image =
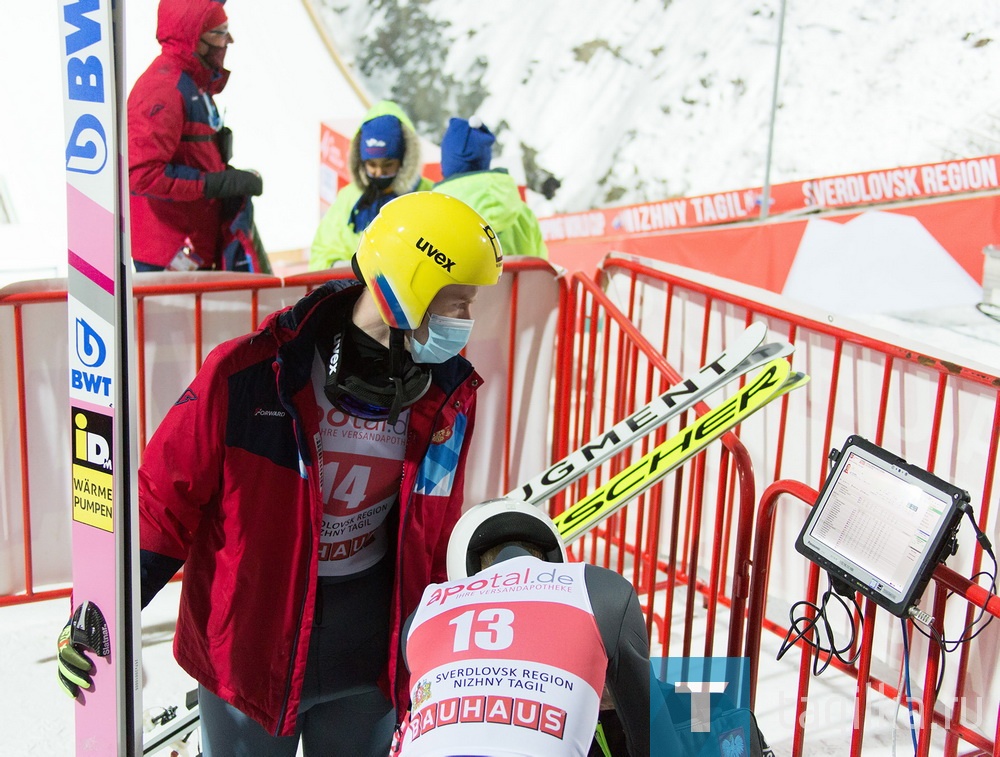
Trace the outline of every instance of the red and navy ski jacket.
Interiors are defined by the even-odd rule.
[[[224,89],[230,72],[209,70],[195,52],[205,16],[214,0],[160,0],[158,11],[157,39],[163,51],[139,77],[128,96],[127,113],[132,258],[136,260],[165,268],[188,238],[207,267],[217,267],[222,230],[221,202],[204,198],[204,173],[225,170],[225,162],[216,140],[218,121],[213,96]]]
[[[224,343],[210,353],[198,375],[166,415],[147,445],[139,472],[140,541],[144,584],[149,584],[155,562],[185,566],[174,646],[176,660],[194,679],[277,735],[293,734],[307,661],[318,569],[318,544],[323,511],[318,461],[320,411],[310,378],[317,332],[327,307],[342,307],[362,292],[355,282],[329,282],[292,307],[269,316],[257,332]],[[426,584],[445,580],[448,536],[461,513],[466,459],[474,423],[475,393],[482,380],[463,357],[432,367],[432,386],[411,408],[398,507],[398,529],[388,664],[383,683],[400,713],[408,707],[407,674],[398,657],[401,623],[416,607]],[[143,585],[144,602],[160,587]]]

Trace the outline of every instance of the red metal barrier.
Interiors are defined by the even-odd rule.
[[[783,337],[798,346],[793,363],[813,378],[807,387],[779,400],[733,434],[650,490],[575,546],[573,555],[629,574],[643,601],[658,654],[693,654],[702,633],[701,654],[712,656],[718,636],[724,632],[729,656],[759,649],[764,630],[783,636],[786,628],[766,618],[764,601],[777,578],[793,572],[785,538],[779,551],[767,549],[751,559],[750,546],[764,550],[761,534],[801,525],[766,502],[773,494],[768,489],[754,525],[755,491],[775,479],[821,482],[827,453],[842,434],[860,433],[971,491],[980,527],[991,532],[997,516],[991,509],[1000,430],[1000,379],[628,260],[610,258],[599,273],[599,284],[579,273],[559,281],[558,334],[548,435],[552,459],[559,459],[671,385],[752,321],[764,319],[775,337]],[[690,412],[583,479],[553,501],[553,513],[575,501],[692,419]],[[32,579],[30,490],[26,461],[22,471],[26,590],[13,596],[0,596],[0,606],[68,593],[68,589],[38,592]],[[500,490],[509,491],[519,440],[512,427],[513,380],[507,379],[503,412],[492,421],[504,424]],[[154,295],[196,297],[191,372],[198,368],[206,341],[222,340],[203,320],[198,288],[159,293],[136,287],[145,304]],[[309,290],[333,276],[350,276],[348,269],[271,280],[255,291],[248,312],[251,329],[258,323],[257,298],[266,287]],[[59,300],[52,291],[32,298],[7,288],[0,303],[12,307],[17,360],[22,361],[23,304]],[[986,601],[977,587],[940,568],[934,580],[970,600],[968,614]],[[515,317],[522,294],[516,278],[510,292],[513,313],[505,343],[513,363],[522,332],[533,327]],[[949,734],[948,755],[955,754],[960,741],[996,751],[995,744],[955,727]],[[962,575],[975,575],[982,566],[981,550],[958,554]],[[808,502],[816,493],[805,484],[783,480],[784,490]],[[961,651],[956,692],[961,690],[971,663],[967,644]],[[532,259],[510,262],[512,273],[546,264]],[[28,431],[23,421],[19,428],[22,460],[26,460]],[[23,364],[19,364],[17,389],[24,418]],[[141,430],[156,424],[143,400]],[[808,596],[815,596],[818,572],[809,578]],[[853,673],[867,683],[874,679],[867,668]],[[928,681],[936,669],[930,659],[923,672]],[[795,748],[801,753],[804,735],[796,732]],[[774,560],[782,561],[782,570],[769,571]],[[995,616],[995,598],[989,599],[988,611]],[[961,701],[954,701],[953,713],[961,713]],[[868,684],[857,698],[866,702]],[[144,365],[140,388],[147,387]]]
[[[277,294],[301,289],[307,292],[332,279],[354,277],[348,266],[336,269],[281,278],[273,276],[215,273],[190,275],[173,273],[136,275],[133,290],[136,316],[137,410],[140,453],[165,411],[162,397],[158,408],[150,408],[149,350],[157,345],[149,332],[150,307],[167,302],[182,302],[184,310],[191,313],[191,333],[185,338],[192,346],[189,364],[173,368],[180,385],[167,392],[169,403],[201,366],[205,354],[221,342],[256,329],[262,317],[260,296],[269,289]],[[69,595],[70,586],[39,589],[33,548],[32,481],[38,474],[32,469],[44,470],[47,461],[31,457],[26,402],[30,390],[25,379],[26,361],[24,349],[25,309],[41,303],[66,303],[65,279],[40,282],[25,282],[4,287],[0,295],[0,308],[10,308],[12,333],[1,336],[14,345],[14,384],[16,393],[18,454],[21,497],[20,508],[24,586],[19,590],[0,594],[0,607]],[[518,335],[536,324],[518,322],[520,290],[519,280],[523,273],[543,271],[557,280],[556,303],[560,336],[564,330],[568,284],[546,262],[533,258],[508,260],[504,276],[511,282],[506,341],[509,353],[504,391],[505,417],[480,421],[503,430],[501,479],[506,491],[513,486],[511,471],[520,443],[514,436],[511,407],[514,388],[514,362],[526,358],[517,354]],[[207,323],[204,312],[206,298],[231,292],[246,298],[237,306],[238,313],[220,326],[217,319]],[[553,424],[552,455],[564,456],[567,442],[559,424]],[[564,395],[553,390],[552,403],[558,413],[567,403]],[[558,372],[565,369],[561,360],[557,360],[555,385],[559,387]],[[69,437],[62,458],[68,459]],[[549,424],[542,418],[541,428]],[[54,458],[61,453],[51,450]],[[557,345],[555,354],[562,354]]]
[[[819,486],[826,474],[827,453],[850,434],[860,434],[969,491],[979,527],[986,533],[997,533],[994,487],[1000,441],[1000,378],[929,354],[905,348],[781,308],[747,296],[725,291],[706,279],[693,279],[634,260],[609,256],[601,267],[609,293],[645,334],[661,332],[666,343],[680,339],[689,351],[698,349],[699,329],[694,324],[705,318],[767,321],[770,330],[797,345],[792,364],[812,377],[808,386],[786,398],[776,422],[768,421],[764,434],[744,428],[739,435],[754,461],[765,463],[758,484],[780,480],[780,491],[811,503],[816,493],[804,481]],[[771,513],[775,491],[768,487],[760,505],[753,537],[756,541],[745,649],[754,666],[753,690],[756,695],[758,657],[764,630],[783,637],[788,627],[765,614],[765,600],[791,603],[804,595],[789,596],[789,582],[805,582],[804,598],[816,598],[819,575],[791,547],[805,517],[794,507]],[[950,575],[976,576],[983,567],[983,551],[970,539],[960,539],[961,551],[934,575],[939,585]],[[955,691],[960,692],[974,666],[988,685],[996,670],[989,652],[975,651],[974,642],[961,647]],[[953,722],[947,732],[946,755],[956,755],[959,741],[997,754],[997,744]],[[966,617],[970,618],[982,590],[968,585],[956,593],[969,601]],[[876,680],[867,666],[844,672],[833,665],[828,676],[848,673],[868,683]],[[930,681],[937,669],[931,659],[913,664],[918,675]],[[803,754],[804,736],[796,711],[795,754]],[[869,685],[859,687],[857,695],[859,717],[863,718]],[[953,720],[961,712],[962,702],[956,695],[950,703]],[[870,664],[872,637],[862,639],[867,648],[861,665]],[[807,688],[808,667],[800,673],[800,694]],[[929,735],[921,734],[920,750],[927,755]],[[859,751],[864,723],[860,720],[855,738]],[[896,688],[878,681],[879,690],[894,693]],[[865,618],[872,615],[875,607],[866,607]],[[934,701],[923,701],[926,712]],[[778,561],[781,570],[769,570]]]
[[[755,490],[752,463],[738,437],[728,432],[720,445],[714,445],[586,536],[573,549],[574,556],[630,575],[644,603],[650,630],[656,627],[661,655],[670,654],[674,620],[683,620],[679,641],[686,656],[692,653],[696,634],[705,634],[701,655],[711,656],[716,639],[720,607],[730,606],[732,615],[742,617],[746,596]],[[571,287],[571,321],[575,338],[567,341],[565,385],[568,412],[564,417],[568,448],[577,448],[683,378],[665,357],[666,345],[652,345],[631,321],[631,312],[621,312],[595,282],[581,274],[574,274]],[[681,417],[636,445],[634,453],[620,455],[572,486],[564,497],[557,498],[554,513],[579,498],[664,440],[689,418]],[[742,623],[734,623],[727,630],[727,654],[739,655],[742,643]],[[698,416],[710,408],[703,402],[695,409]],[[679,591],[683,594],[683,606],[673,607]],[[714,471],[714,490],[709,484],[709,470]],[[705,558],[700,550],[707,545],[710,557]],[[701,360],[707,359],[707,348],[702,350]]]
[[[924,662],[922,695],[913,702],[920,716],[917,756],[926,757],[930,752],[934,728],[945,731],[944,756],[953,757],[962,742],[995,757],[1000,757],[1000,738],[990,739],[962,722],[965,685],[969,661],[969,642],[962,645],[956,680],[951,697],[946,700],[936,689],[940,662],[940,650],[936,644],[929,645]],[[812,506],[819,493],[801,482],[781,480],[768,487],[763,494],[757,516],[745,654],[750,659],[752,700],[756,696],[762,631],[768,627],[784,635],[788,629],[766,622],[766,605],[773,531],[779,497],[788,494]],[[882,680],[872,673],[873,644],[876,622],[891,617],[866,598],[864,604],[863,627],[859,658],[854,665],[846,665],[835,659],[828,670],[841,672],[856,679],[855,706],[850,753],[854,757],[861,754],[866,719],[869,688],[893,700],[906,694],[890,682]],[[947,612],[945,601],[951,595],[963,598],[966,604],[963,627],[967,627],[977,607],[993,618],[1000,617],[1000,598],[943,564],[935,569],[928,592],[933,594],[932,616],[935,629],[942,635]],[[811,648],[799,642],[800,657],[799,678],[794,714],[793,755],[805,754],[805,718],[809,700]],[[813,604],[817,602],[820,568],[810,562],[808,584],[804,599]],[[935,709],[940,700],[951,710]],[[807,606],[806,618],[814,616]],[[909,666],[915,666],[912,655]],[[1000,722],[999,706],[996,719]],[[982,715],[983,702],[978,707]]]
[[[205,294],[212,292],[238,292],[249,291],[250,296],[248,332],[255,330],[259,322],[259,294],[261,290],[280,288],[284,286],[282,279],[271,276],[247,276],[243,274],[225,274],[210,281],[201,280],[195,285],[189,282],[166,279],[164,283],[148,284],[139,283],[141,277],[137,276],[133,289],[136,317],[136,354],[138,383],[139,387],[146,387],[146,303],[148,299],[176,295],[192,296],[194,304],[194,372],[200,369],[204,355],[205,328],[203,321],[203,299]],[[148,436],[151,431],[147,423],[146,392],[140,390],[137,394],[138,430],[138,441],[140,453],[145,447]],[[216,337],[214,344],[223,341]],[[172,277],[177,274],[165,274]]]

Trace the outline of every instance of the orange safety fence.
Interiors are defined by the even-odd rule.
[[[810,504],[825,476],[828,452],[856,433],[968,491],[979,528],[996,543],[998,531],[995,484],[1000,438],[1000,378],[983,371],[854,331],[774,304],[778,299],[747,287],[721,287],[720,280],[685,269],[614,255],[606,257],[601,268],[605,291],[647,338],[659,338],[685,352],[698,351],[698,323],[765,320],[770,332],[795,344],[792,366],[811,375],[809,385],[783,398],[780,413],[763,424],[745,424],[738,435],[755,463],[759,491],[771,483]],[[767,489],[757,515],[744,653],[752,661],[752,692],[764,710],[776,704],[774,688],[762,699],[761,680],[771,687],[777,668],[761,650],[765,641],[783,638],[789,628],[788,609],[795,600],[815,598],[818,571],[792,547],[807,514],[803,507],[785,507],[771,514],[776,489]],[[920,754],[928,754],[931,720],[938,726],[947,713],[946,755],[958,754],[958,742],[996,755],[1000,677],[996,663],[1000,624],[995,624],[949,659],[942,692],[948,691],[947,710],[933,708],[937,653],[934,643],[920,662],[919,649],[912,654],[913,680],[923,682],[922,709],[935,715],[921,721]],[[949,608],[947,619],[960,624],[947,638],[956,639],[975,607],[986,607],[987,617],[997,615],[998,600],[981,589],[981,571],[992,568],[967,526],[959,531],[959,552],[935,572],[936,587],[924,596],[935,618],[944,619],[944,599],[951,592],[964,599],[963,608]],[[852,754],[860,754],[869,688],[895,697],[896,689],[869,672],[899,671],[900,630],[891,624],[868,624],[863,642],[870,658],[866,668],[844,671],[833,665],[822,676],[825,687],[845,673],[859,678]],[[962,724],[962,703],[975,697],[980,703],[975,729]],[[794,754],[804,754],[801,732],[795,731]],[[807,688],[808,665],[804,663],[800,694]]]
[[[834,670],[856,679],[850,753],[854,757],[862,753],[870,688],[891,700],[909,701],[919,717],[916,755],[929,756],[936,730],[942,736],[934,742],[935,753],[953,757],[961,744],[974,747],[972,754],[1000,755],[1000,731],[988,735],[981,726],[986,707],[1000,710],[1000,705],[978,690],[975,709],[967,706],[971,699],[966,689],[970,673],[969,664],[972,639],[961,644],[957,670],[947,691],[938,690],[938,677],[944,664],[939,644],[927,644],[921,667],[914,664],[916,657],[912,651],[909,656],[910,676],[916,671],[920,674],[914,685],[923,688],[919,696],[911,696],[900,683],[884,679],[873,671],[876,623],[885,624],[896,619],[865,597],[860,644],[852,645],[859,656],[850,666],[834,657],[826,675],[835,675]],[[799,482],[783,480],[773,483],[763,494],[757,518],[747,640],[745,651],[751,662],[751,686],[755,691],[759,675],[759,659],[767,591],[769,554],[772,547],[772,529],[781,495],[791,495],[812,506],[819,492]],[[1000,616],[1000,597],[944,565],[938,565],[925,594],[933,599],[929,607],[934,627],[943,638],[947,635],[946,626],[961,628],[964,635],[970,635],[985,622]],[[793,755],[804,755],[813,650],[798,641],[800,653],[798,687],[793,706]],[[819,588],[820,567],[808,562],[808,584],[804,600],[816,605]],[[908,625],[908,643],[912,648],[918,639]],[[964,601],[958,606],[945,604],[952,595]],[[905,660],[900,658],[898,668],[890,671],[900,678]],[[970,709],[974,709],[975,725],[964,721]],[[812,618],[816,612],[810,609],[804,617]],[[992,712],[990,716],[1000,718],[1000,712]],[[981,610],[983,617],[973,618]]]
[[[475,444],[481,442],[478,498],[500,495],[592,438],[698,368],[753,321],[765,320],[772,336],[794,343],[793,367],[810,375],[810,383],[760,411],[574,545],[572,555],[629,574],[644,604],[657,655],[713,655],[722,642],[727,655],[750,655],[755,677],[766,662],[758,653],[766,639],[785,635],[790,602],[815,594],[807,563],[790,548],[804,520],[803,508],[774,509],[768,484],[779,479],[803,501],[824,478],[827,453],[850,434],[860,434],[970,491],[980,529],[995,535],[994,482],[1000,433],[1000,378],[773,305],[766,296],[728,291],[718,283],[633,259],[608,256],[596,276],[563,275],[536,259],[511,259],[502,289],[480,296],[471,357],[493,393],[481,397]],[[67,578],[38,577],[33,554],[67,518],[67,495],[53,504],[44,479],[55,477],[30,437],[50,419],[54,411],[35,396],[37,387],[66,381],[67,336],[33,325],[28,309],[61,307],[65,324],[65,290],[27,292],[15,286],[0,290],[0,347],[14,345],[9,365],[0,365],[0,397],[16,397],[6,419],[0,404],[0,437],[15,426],[18,445],[5,444],[4,470],[20,482],[0,490],[0,496],[20,495],[21,528],[6,528],[24,543],[16,550],[24,560],[19,570],[0,564],[0,606],[68,594]],[[144,441],[214,345],[255,328],[263,316],[334,276],[350,276],[347,269],[284,278],[252,277],[156,280],[136,276],[139,437]],[[935,573],[935,613],[954,592],[995,616],[997,603],[971,581],[983,567],[982,549],[962,538],[960,551]],[[553,513],[571,504],[722,399],[722,391],[578,481],[552,501]],[[948,665],[947,690],[959,697],[972,685],[994,697],[1000,686],[994,659],[974,642],[963,646],[958,665]],[[948,754],[956,754],[959,741],[996,753],[996,721],[964,733],[958,726],[961,704],[956,698],[949,713]],[[894,642],[891,628],[872,625],[867,644],[880,671]],[[876,678],[865,669],[859,677],[857,740],[863,738],[866,695]],[[61,352],[53,367],[25,347],[49,339],[48,352]],[[913,679],[931,681],[937,673],[931,648]],[[16,590],[3,591],[4,570],[24,576]],[[526,290],[523,276],[540,271],[549,283]],[[931,736],[929,723],[920,743],[926,755]],[[937,712],[925,685],[925,712]],[[766,490],[764,502],[757,508],[756,492]],[[827,676],[848,674],[832,665]],[[773,521],[759,520],[773,509]]]
[[[668,655],[672,643],[688,655],[704,632],[703,655],[712,655],[717,633],[727,635],[727,654],[736,654],[742,643],[742,625],[725,623],[717,609],[732,606],[740,616],[745,602],[755,493],[751,461],[736,436],[728,433],[721,442],[648,492],[577,545],[573,555],[630,574],[644,601],[649,625],[656,628],[661,654]],[[525,309],[536,297],[537,288],[526,297],[520,290],[518,273],[553,270],[540,260],[511,260],[509,284],[501,309],[513,313],[501,351],[508,363],[498,412],[478,417],[476,440],[493,427],[501,429],[502,466],[486,465],[500,471],[488,495],[502,495],[680,380],[680,375],[664,358],[665,346],[650,344],[592,281],[581,275],[555,277],[555,333],[546,348],[552,368],[539,371],[545,388],[545,416],[530,423],[515,412],[525,401],[524,372],[512,369],[514,362],[543,365],[544,359],[529,339],[541,326]],[[286,305],[333,276],[349,276],[347,269],[284,278],[247,276],[207,282],[166,274],[155,284],[135,284],[140,448],[214,345],[255,328],[280,294]],[[33,525],[32,469],[44,463],[28,453],[31,423],[20,421],[24,584],[0,596],[0,606],[67,595],[68,579],[55,589],[40,587],[34,572]],[[704,403],[574,485],[567,496],[576,498],[628,464],[631,454],[637,457],[709,407]],[[0,290],[0,303],[15,314],[11,329],[19,345],[24,339],[24,309],[37,302],[65,302],[65,290],[27,292]],[[26,393],[24,356],[18,353],[18,396],[23,404]],[[172,386],[152,370],[167,361]],[[533,434],[547,440],[541,455],[529,443]],[[207,299],[222,292],[228,297],[222,304]],[[704,506],[715,500],[726,501],[724,509]],[[183,298],[182,316],[170,308]],[[556,497],[555,508],[563,508],[568,498]],[[177,330],[187,332],[170,343]],[[20,418],[30,416],[21,405]]]
[[[4,440],[3,479],[0,494],[0,607],[69,595],[70,439],[61,420],[69,408],[68,336],[66,332],[66,279],[48,279],[11,284],[0,290],[0,439]],[[467,351],[487,380],[479,398],[480,419],[475,440],[484,447],[479,489],[467,486],[466,496],[497,496],[553,457],[548,408],[560,405],[554,393],[556,362],[565,314],[566,282],[557,270],[537,258],[509,258],[500,285],[482,291],[477,302],[477,326]],[[305,293],[333,278],[352,278],[349,266],[288,277],[217,273],[153,273],[134,276],[136,368],[135,398],[139,454],[165,413],[203,363],[204,356],[221,342],[255,330],[266,314],[293,303]],[[527,296],[522,290],[527,276],[533,282]]]
[[[725,623],[718,610],[728,607],[741,617],[746,597],[755,492],[751,461],[737,436],[731,433],[667,477],[575,543],[571,556],[630,575],[643,603],[656,655],[699,653],[711,657],[718,635],[724,636],[728,655],[740,654],[743,625]],[[683,378],[664,356],[668,345],[651,343],[590,278],[578,273],[572,276],[569,302],[572,343],[565,343],[562,393],[567,413],[559,416],[567,438],[560,446],[576,450]],[[572,485],[566,494],[555,497],[554,513],[572,504],[721,400],[721,392],[676,419]],[[705,347],[697,357],[697,366],[724,347],[724,343],[709,345],[706,321]],[[722,336],[734,338],[748,325],[746,321]]]

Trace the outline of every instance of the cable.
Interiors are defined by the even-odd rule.
[[[966,625],[958,639],[952,640],[945,639],[941,633],[937,638],[943,652],[953,652],[962,644],[972,640],[987,627],[994,617],[991,613],[985,622],[981,623],[989,598],[988,596],[980,608],[975,618]],[[976,538],[984,552],[992,563],[993,571],[981,570],[969,578],[971,582],[975,582],[979,577],[984,575],[990,578],[988,595],[996,596],[997,568],[997,561],[990,541],[980,528],[973,517],[971,508],[966,508],[966,513],[976,533]],[[952,596],[955,592],[949,592],[945,600]],[[969,634],[970,630],[978,625],[973,633]],[[936,634],[936,630],[930,627],[931,631]]]
[[[790,627],[780,648],[776,659],[780,660],[786,652],[800,640],[815,651],[813,663],[813,675],[817,676],[826,670],[834,658],[850,667],[860,656],[860,646],[849,659],[845,656],[854,646],[859,636],[854,620],[855,615],[861,616],[861,608],[854,594],[850,593],[849,598],[855,612],[853,614],[844,596],[837,592],[831,584],[823,594],[819,605],[804,600],[793,603],[789,610]],[[831,598],[836,599],[849,617],[850,638],[846,645],[837,648],[834,631],[827,615],[827,610]],[[795,617],[796,608],[801,606],[812,608],[815,614],[811,619],[803,615]],[[815,630],[817,637],[815,641],[806,636]],[[828,644],[824,646],[822,637],[824,633]],[[825,653],[826,659],[821,661]]]
[[[911,608],[910,617],[916,630],[927,638],[936,642],[941,652],[941,664],[935,690],[935,698],[939,694],[943,682],[947,653],[954,652],[962,645],[976,638],[993,620],[993,614],[989,615],[985,622],[981,622],[990,597],[988,596],[973,619],[965,627],[957,639],[945,639],[943,633],[933,626],[933,618],[927,618],[925,613],[913,612],[916,608]],[[971,507],[966,507],[965,511],[976,533],[976,538],[982,549],[992,563],[992,572],[983,569],[971,576],[970,581],[975,583],[980,576],[986,576],[990,578],[988,591],[989,595],[996,596],[997,571],[998,565],[990,540],[975,521]],[[955,593],[949,592],[945,601]]]
[[[908,634],[906,626],[906,619],[900,618],[903,639],[904,673],[905,686],[907,705],[909,713],[910,731],[914,749],[915,756],[918,748],[912,701],[909,668],[909,647]]]
[[[1000,305],[984,302],[978,302],[975,307],[978,311],[984,315],[996,321],[1000,321]]]

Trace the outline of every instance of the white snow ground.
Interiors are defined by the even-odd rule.
[[[60,690],[56,676],[56,639],[69,614],[69,599],[57,599],[4,608],[0,612],[0,637],[6,640],[8,652],[0,666],[0,731],[4,754],[35,757],[72,757],[75,753],[73,702]],[[177,713],[182,713],[185,693],[197,686],[172,659],[172,641],[181,584],[174,582],[164,588],[143,612],[143,707],[154,715],[161,706],[180,705]]]

